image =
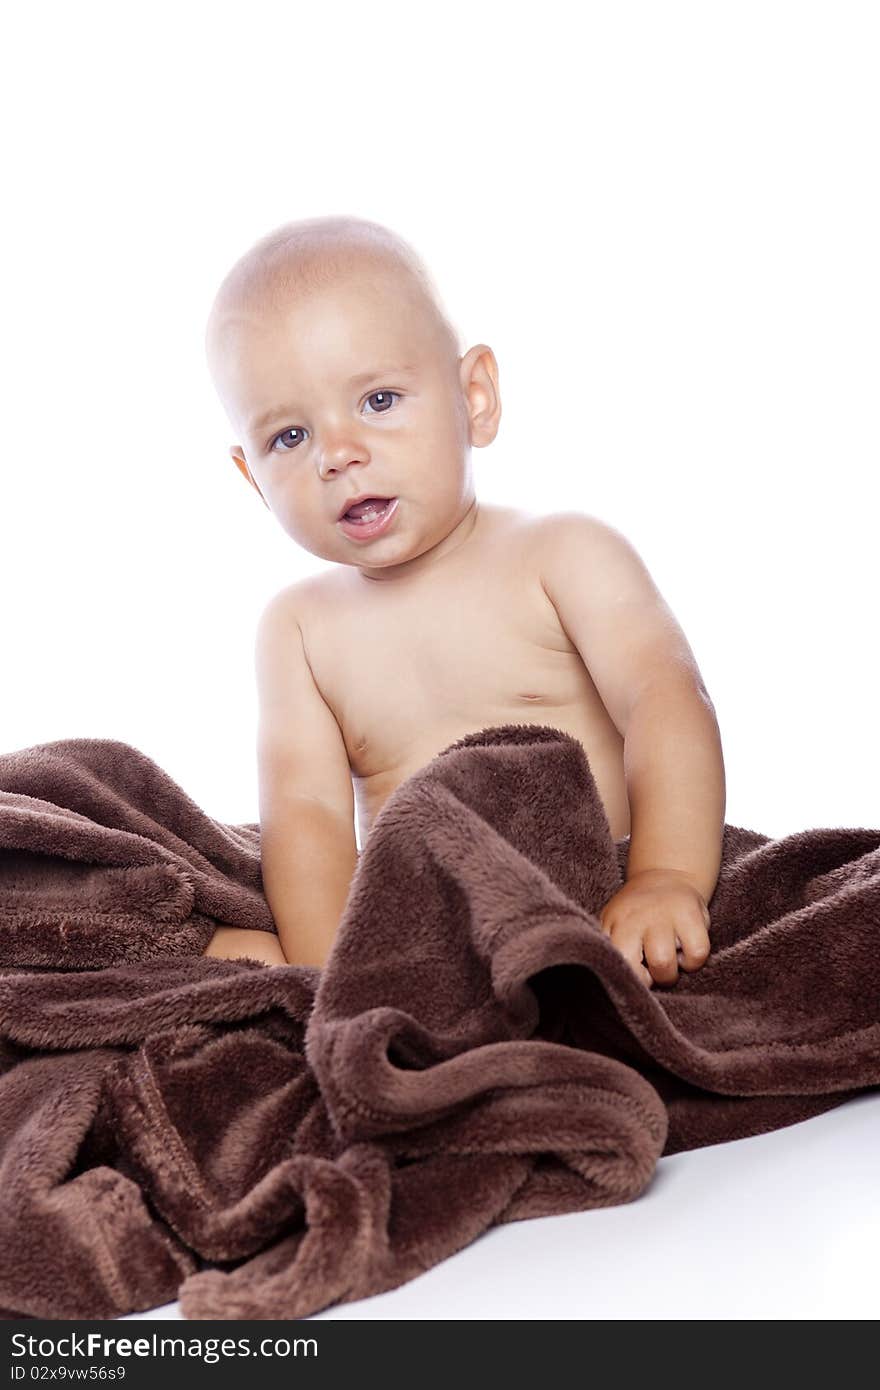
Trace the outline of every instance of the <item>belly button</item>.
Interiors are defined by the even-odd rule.
[[[539,700],[543,697],[539,694],[521,694],[519,698],[527,700]]]

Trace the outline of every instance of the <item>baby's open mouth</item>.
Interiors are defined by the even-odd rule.
[[[348,521],[366,523],[376,520],[385,513],[393,498],[368,497],[355,504],[339,517]]]

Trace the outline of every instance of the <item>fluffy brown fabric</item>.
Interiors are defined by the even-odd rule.
[[[581,744],[552,726],[494,726],[457,741],[402,785],[383,807],[360,859],[334,949],[325,969],[205,959],[201,953],[218,923],[273,929],[259,874],[259,827],[213,821],[147,756],[121,741],[77,738],[0,756],[0,1245],[0,1310],[6,1317],[106,1318],[180,1299],[185,1318],[294,1318],[397,1286],[457,1251],[495,1223],[628,1202],[645,1190],[660,1155],[778,1128],[819,1113],[880,1082],[880,829],[811,829],[777,839],[727,824],[720,881],[710,902],[712,953],[702,970],[647,990],[599,927],[595,916],[623,879],[629,840],[614,842]]]

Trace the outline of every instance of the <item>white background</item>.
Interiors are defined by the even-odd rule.
[[[687,633],[718,713],[727,762],[727,820],[777,835],[814,825],[880,825],[876,647],[878,414],[880,42],[873,3],[573,3],[314,4],[154,4],[147,7],[88,4],[20,7],[6,23],[6,61],[0,99],[4,130],[2,492],[3,667],[0,750],[81,735],[125,739],[155,758],[212,816],[236,822],[257,820],[252,632],[261,606],[281,585],[326,563],[294,547],[228,458],[232,437],[203,361],[204,320],[220,278],[256,237],[289,219],[347,212],[381,221],[409,239],[426,260],[467,343],[488,341],[499,361],[504,416],[496,443],[473,454],[479,498],[543,511],[578,508],[609,520],[634,542]]]
[[[546,511],[576,507],[608,519],[635,544],[686,631],[719,715],[727,769],[727,819],[776,835],[811,825],[880,825],[876,645],[880,194],[878,190],[878,9],[858,3],[468,4],[302,4],[50,5],[16,11],[2,90],[7,196],[2,232],[4,363],[1,581],[4,613],[1,749],[71,736],[119,737],[149,753],[217,818],[257,820],[252,630],[264,601],[288,580],[327,564],[295,547],[232,464],[227,446],[234,441],[202,356],[205,317],[222,275],[257,237],[287,219],[343,212],[377,219],[409,238],[425,258],[467,343],[488,341],[498,357],[504,416],[494,445],[472,453],[479,498]]]

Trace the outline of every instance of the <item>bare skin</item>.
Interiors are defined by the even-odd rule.
[[[327,228],[309,226],[279,270],[258,258],[217,297],[206,341],[216,386],[241,441],[229,448],[234,464],[292,540],[333,567],[290,586],[272,601],[283,617],[261,659],[268,697],[262,715],[271,726],[272,767],[261,767],[261,787],[286,783],[274,807],[296,792],[349,813],[352,787],[362,848],[381,808],[398,785],[451,743],[492,724],[549,724],[573,735],[584,748],[615,840],[631,833],[622,729],[650,673],[691,659],[682,634],[649,593],[636,556],[583,563],[596,533],[588,525],[575,549],[539,515],[476,502],[470,452],[495,440],[501,413],[497,363],[491,348],[480,342],[459,357],[443,316],[409,261],[379,240],[333,218]],[[696,794],[712,795],[705,821],[717,820],[716,771],[705,753],[714,737],[697,694],[685,704],[679,679],[638,718],[640,767],[649,767],[643,751],[666,735],[695,761],[683,794],[672,784],[656,793],[650,768],[652,816],[640,818],[645,878],[620,906],[634,968],[639,968],[642,938],[661,906],[667,917],[660,972],[675,971],[673,925],[687,950],[687,968],[698,968],[705,930],[700,892],[682,905],[682,879],[703,882],[716,847],[700,845],[693,873],[687,851],[697,832],[671,815],[679,801],[686,811]],[[332,942],[355,847],[335,838],[345,876],[327,872],[326,839],[290,872],[289,842],[281,832],[263,846],[264,883],[277,923],[297,898],[297,885],[320,882],[321,902],[312,912],[308,963],[324,963]],[[276,936],[220,927],[204,954],[287,963]],[[373,539],[347,533],[337,518],[360,495],[397,499],[389,525]],[[609,629],[600,640],[587,615],[626,596],[627,643]],[[617,717],[610,714],[580,653],[589,644],[598,663],[594,669]],[[303,919],[285,923],[288,942],[302,960]],[[291,689],[314,713],[312,732],[295,719]]]
[[[475,502],[468,516],[469,531],[428,570],[389,582],[372,582],[355,567],[313,577],[291,589],[312,673],[342,732],[354,783],[360,843],[363,847],[378,812],[399,784],[449,744],[488,725],[508,723],[551,724],[578,739],[586,751],[615,839],[630,833],[623,762],[623,740],[604,707],[578,651],[567,636],[540,580],[540,533],[530,513]]]
[[[203,954],[207,956],[228,959],[247,958],[260,961],[269,965],[288,965],[277,936],[266,931],[233,927],[221,927],[216,930]]]
[[[300,622],[311,671],[343,735],[355,793],[359,839],[363,848],[379,811],[394,789],[451,743],[488,725],[511,723],[549,724],[574,736],[584,747],[615,840],[629,834],[630,824],[623,760],[623,739],[607,713],[585,666],[542,587],[540,531],[530,513],[474,502],[457,544],[427,570],[392,583],[373,582],[354,567],[316,576],[291,586],[287,594]],[[274,965],[287,963],[277,938],[262,932],[220,927],[205,954],[223,957],[251,957]]]
[[[379,810],[400,783],[461,736],[496,723],[547,723],[572,735],[583,745],[615,840],[630,833],[623,759],[623,740],[604,707],[580,655],[567,636],[540,580],[541,536],[530,513],[474,502],[457,545],[421,574],[387,583],[370,581],[357,568],[332,571],[292,585],[287,593],[302,629],[310,666],[320,692],[335,716],[345,743],[356,799],[359,840],[363,848]],[[221,927],[205,953],[228,958],[245,956],[277,964],[286,963],[277,938],[262,932]]]

